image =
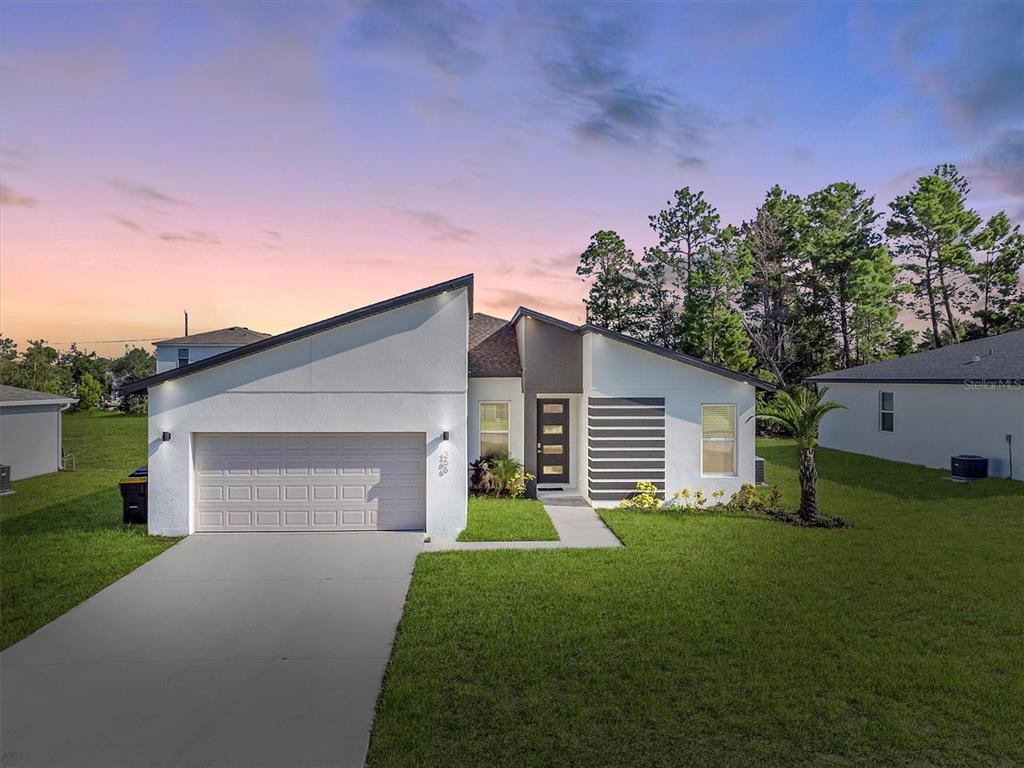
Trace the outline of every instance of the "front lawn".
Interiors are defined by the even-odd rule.
[[[117,481],[146,460],[146,418],[109,414],[64,414],[64,443],[67,450],[75,454],[78,471],[45,475],[13,482],[14,495],[0,498],[0,648],[8,646],[39,628],[172,545],[177,539],[147,536],[145,526],[130,528],[121,524],[121,502]]]
[[[541,502],[527,499],[510,499],[478,497],[470,497],[467,528],[458,536],[458,541],[554,541],[560,539]]]
[[[1024,484],[998,479],[958,486],[934,471],[821,449],[819,497],[824,512],[846,516],[853,527],[843,530],[804,529],[761,518],[703,513],[602,511],[602,516],[627,546],[619,550],[512,551],[426,554],[419,558],[379,706],[369,754],[370,766],[613,766],[919,766],[1024,764],[1024,567]],[[759,445],[771,483],[777,483],[792,508],[798,499],[795,446],[770,440]]]

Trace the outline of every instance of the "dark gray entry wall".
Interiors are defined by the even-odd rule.
[[[583,370],[582,337],[575,331],[524,315],[517,325],[517,335],[519,340],[524,396],[524,460],[526,471],[536,476],[537,464],[537,394],[566,394],[583,393]],[[532,497],[536,495],[536,484],[529,484],[528,495]],[[570,468],[570,480],[576,476],[576,472]]]

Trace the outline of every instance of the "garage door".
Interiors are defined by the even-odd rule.
[[[196,531],[260,531],[425,530],[425,435],[417,433],[339,434],[207,434],[194,436],[194,478]]]

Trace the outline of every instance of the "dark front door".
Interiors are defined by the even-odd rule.
[[[569,484],[569,399],[545,399],[537,398],[537,484]]]

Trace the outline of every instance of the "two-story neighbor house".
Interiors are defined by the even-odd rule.
[[[245,327],[234,326],[226,328],[154,342],[157,374],[208,358],[269,337],[270,334],[253,331]]]
[[[538,477],[531,490],[581,495],[595,504],[614,504],[632,492],[638,479],[654,481],[663,496],[681,488],[734,491],[754,479],[754,390],[773,388],[763,381],[591,325],[576,325],[522,307],[509,321],[474,312],[471,274],[239,347],[123,387],[124,393],[149,390],[149,516],[151,532],[178,535],[199,531],[235,531],[412,529],[454,537],[466,525],[468,461],[507,450]]]

